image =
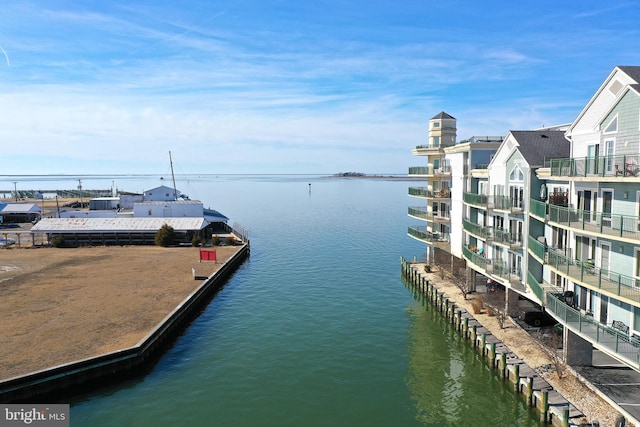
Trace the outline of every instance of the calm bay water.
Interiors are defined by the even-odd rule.
[[[425,246],[407,236],[407,205],[416,204],[407,195],[407,187],[420,184],[400,180],[323,178],[316,176],[225,176],[178,176],[177,188],[250,229],[251,255],[207,307],[146,376],[78,398],[72,403],[71,418],[73,426],[203,426],[414,426],[538,426],[537,417],[529,413],[523,404],[416,294],[402,284],[399,258],[423,257]],[[139,192],[161,184],[159,177],[122,177],[114,181],[118,188]],[[21,189],[75,188],[72,178],[57,181],[52,177],[46,182],[20,180]],[[84,178],[82,188],[110,188],[112,178]]]

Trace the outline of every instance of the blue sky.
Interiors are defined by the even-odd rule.
[[[571,122],[616,65],[640,65],[640,5],[634,0],[604,2],[600,0],[472,1],[291,1],[287,0],[81,1],[3,1],[0,25],[0,174],[88,174],[167,173],[169,150],[182,173],[329,173],[352,171],[371,173],[404,173],[420,160],[411,156],[411,149],[427,141],[427,119],[444,110],[458,119],[458,141],[473,135],[504,135],[509,131]]]

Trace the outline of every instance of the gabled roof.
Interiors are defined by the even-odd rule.
[[[519,145],[518,150],[527,162],[530,167],[543,167],[546,159],[555,158],[565,158],[570,157],[570,141],[566,139],[564,131],[535,130],[533,131],[510,131],[510,133]]]
[[[443,111],[441,112],[429,120],[447,119],[451,119],[455,120],[456,119],[452,116]]]
[[[38,205],[31,203],[7,203],[3,208],[0,204],[0,212],[5,214],[10,213],[29,213],[40,212],[40,208]]]
[[[637,84],[640,84],[640,66],[619,66],[616,68],[618,68],[634,80],[635,80]]]
[[[616,66],[604,81],[586,105],[580,112],[567,131],[567,137],[573,136],[574,132],[587,129],[590,132],[597,122],[598,124],[605,111],[609,111],[624,92],[621,88],[629,87],[640,94],[640,66]]]

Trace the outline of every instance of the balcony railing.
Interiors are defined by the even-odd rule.
[[[463,194],[463,199],[464,203],[470,204],[478,206],[485,208],[487,207],[488,200],[488,196],[486,195],[467,192]]]
[[[547,210],[547,204],[543,202],[534,199],[530,199],[530,214],[537,216],[544,219],[546,218]]]
[[[524,200],[520,199],[515,199],[509,196],[499,195],[493,195],[493,209],[498,210],[502,210],[511,211],[512,213],[516,213],[524,211],[525,207]]]
[[[508,231],[492,227],[484,226],[474,223],[464,217],[463,222],[463,229],[468,232],[484,240],[493,241],[496,243],[506,245],[513,249],[518,249],[522,248],[523,241],[522,240],[522,234]]]
[[[473,251],[469,248],[467,246],[463,246],[463,256],[470,262],[486,270],[487,262],[487,260],[481,255]]]
[[[615,177],[636,177],[640,176],[640,155],[623,155],[621,156],[603,156],[593,157],[575,158],[551,159],[550,164],[551,176],[566,177],[582,177],[597,176],[602,177],[606,176]]]
[[[463,219],[463,229],[468,232],[473,234],[476,236],[485,240],[491,240],[493,236],[492,235],[492,228],[483,226],[478,224],[476,224],[467,219]]]
[[[426,227],[422,226],[409,226],[408,229],[408,234],[418,239],[428,243],[432,243],[437,245],[441,244],[445,245],[450,243],[450,237],[449,233],[435,233],[428,231]]]
[[[572,207],[566,207],[553,205],[549,205],[549,220],[564,226],[606,235],[631,239],[640,240],[640,217],[573,209]]]
[[[546,262],[545,253],[546,253],[546,249],[544,245],[532,236],[528,236],[528,249],[537,257],[544,262]]]
[[[600,290],[639,303],[640,301],[640,279],[630,276],[623,275],[610,270],[606,270],[596,267],[592,261],[586,261],[572,260],[570,251],[567,256],[558,250],[549,248],[548,253],[548,265],[554,268],[563,275],[574,281],[578,281],[587,285],[591,288]]]
[[[529,287],[542,303],[545,304],[545,291],[542,285],[536,280],[534,275],[530,272],[528,272],[527,280],[527,284]]]
[[[411,175],[429,175],[429,167],[425,166],[415,166],[413,167],[409,167],[408,174]]]
[[[447,176],[451,174],[451,165],[441,165],[437,168],[430,164],[426,166],[419,166],[409,167],[408,175],[437,176]]]
[[[429,233],[426,227],[424,226],[409,226],[408,229],[408,234],[421,240],[422,240],[426,239]]]
[[[463,201],[468,204],[478,206],[482,208],[509,211],[513,213],[522,213],[525,208],[525,202],[521,199],[515,199],[509,196],[495,195],[484,195],[467,192],[463,194]]]
[[[447,199],[451,197],[451,193],[449,189],[443,189],[439,191],[432,191],[425,187],[409,187],[409,195],[413,196],[417,196],[427,198]]]
[[[409,187],[408,192],[409,196],[427,197],[427,195],[429,191],[427,187]]]
[[[627,334],[597,321],[591,316],[584,315],[579,311],[566,304],[561,296],[547,293],[546,309],[555,317],[560,320],[562,324],[571,330],[585,337],[597,347],[603,348],[613,353],[628,364],[636,369],[640,369],[640,342]]]
[[[493,241],[499,244],[508,245],[512,249],[518,249],[522,248],[522,234],[495,228],[493,228]]]
[[[477,252],[472,248],[465,246],[463,248],[463,256],[470,262],[481,268],[489,275],[495,277],[499,277],[509,282],[516,287],[522,286],[521,275],[521,271],[518,269],[511,269],[506,261],[498,258],[494,259],[487,259],[481,254]]]
[[[424,219],[426,220],[429,215],[430,215],[428,211],[427,207],[409,207],[408,210],[408,215],[415,217]]]

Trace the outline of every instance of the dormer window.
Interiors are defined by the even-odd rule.
[[[616,133],[618,130],[618,116],[616,115],[608,124],[604,130],[603,133],[607,134],[610,133]]]

